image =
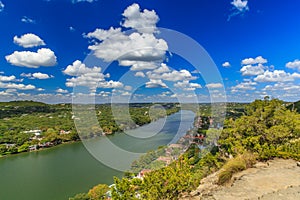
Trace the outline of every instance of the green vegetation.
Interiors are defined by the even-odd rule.
[[[265,160],[277,157],[290,157],[295,159],[299,159],[300,143],[300,115],[294,111],[287,109],[282,101],[275,99],[270,100],[266,98],[263,100],[257,100],[247,106],[245,115],[235,120],[230,119],[225,123],[226,128],[224,130],[219,141],[222,147],[222,150],[234,156],[241,154],[247,151],[253,152],[257,156],[259,160]]]
[[[56,145],[61,143],[80,140],[80,138],[75,127],[74,121],[76,117],[71,104],[63,104],[49,105],[44,103],[29,101],[13,101],[11,102],[4,102],[0,103],[0,156],[44,148]],[[129,109],[124,105],[114,105],[115,110],[112,114],[111,104],[102,104],[100,105],[79,105],[84,111],[81,115],[88,113],[86,120],[81,119],[84,123],[86,129],[80,134],[81,138],[87,138],[120,132],[125,129],[131,129],[148,123],[164,116],[180,111],[176,104],[159,104],[167,110],[152,108],[153,104],[130,104]],[[85,125],[90,121],[90,112],[95,112],[98,122],[89,126]],[[149,117],[149,108],[154,109],[154,110]],[[115,120],[116,112],[119,119]]]
[[[292,103],[287,106],[287,108],[291,110],[295,110],[296,112],[300,113],[300,101],[298,101],[293,103]]]
[[[251,153],[244,153],[246,154],[236,156],[235,158],[231,159],[222,167],[222,171],[220,173],[218,177],[218,184],[224,184],[228,182],[232,177],[233,174],[235,173],[246,169],[252,167],[256,160],[255,156]]]
[[[300,160],[300,115],[293,109],[287,108],[285,103],[277,99],[270,100],[267,96],[264,100],[256,100],[245,108],[243,104],[236,104],[232,107],[227,109],[231,111],[227,116],[224,128],[217,143],[212,142],[218,134],[219,129],[213,128],[207,129],[208,120],[210,115],[208,109],[199,111],[195,121],[197,126],[187,134],[205,134],[205,138],[201,144],[205,146],[207,144],[214,144],[213,148],[209,149],[198,149],[199,142],[192,141],[190,148],[176,161],[165,167],[144,174],[143,178],[136,178],[131,176],[127,176],[121,179],[114,178],[115,185],[106,193],[106,197],[111,195],[112,199],[177,199],[183,194],[191,191],[199,185],[202,178],[220,169],[219,180],[219,184],[227,183],[231,178],[233,174],[252,166],[258,160],[262,161],[278,157]],[[144,157],[133,163],[133,166],[140,170],[139,166],[144,166],[157,157],[155,153],[149,152],[148,156]],[[198,116],[206,116],[202,120],[201,126],[197,123],[199,120]],[[191,108],[193,106],[187,105]]]

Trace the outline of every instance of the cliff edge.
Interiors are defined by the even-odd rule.
[[[300,163],[294,160],[274,159],[265,163],[259,162],[253,167],[238,173],[234,175],[229,183],[223,187],[216,184],[219,172],[212,174],[202,180],[200,186],[194,191],[185,197],[181,198],[183,200],[244,200],[258,200],[256,199],[265,200],[291,200],[300,199]]]

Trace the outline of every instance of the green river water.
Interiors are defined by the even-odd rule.
[[[0,158],[0,200],[66,200],[70,197],[81,192],[86,192],[93,186],[99,183],[113,184],[113,176],[121,177],[124,173],[106,166],[89,154],[82,142],[75,142],[77,143],[66,144],[40,151],[20,154]],[[149,131],[164,124],[162,130],[154,136],[147,139],[136,139],[123,133],[113,135],[109,137],[110,141],[128,151],[143,153],[160,146],[165,145],[172,141],[177,133],[177,137],[184,135],[187,130],[191,127],[195,116],[193,112],[189,111],[183,111],[169,116],[165,119],[160,119],[147,125]],[[101,145],[102,137],[86,142],[99,152],[110,156],[109,150],[103,145]],[[129,158],[122,156],[115,155],[110,158],[121,163]],[[142,127],[130,131],[131,135],[137,135],[143,130]]]

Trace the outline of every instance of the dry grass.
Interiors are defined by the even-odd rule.
[[[249,153],[244,153],[244,154],[236,156],[235,158],[229,160],[222,168],[220,173],[218,177],[218,184],[222,185],[230,181],[233,175],[233,174],[246,169],[250,167],[252,167],[256,160],[256,158],[253,154]]]

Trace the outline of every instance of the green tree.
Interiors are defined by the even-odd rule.
[[[84,193],[81,193],[77,194],[73,197],[69,198],[69,200],[90,200],[90,197],[89,199],[88,194]]]
[[[88,195],[88,197],[92,200],[102,200],[106,198],[106,194],[109,190],[109,189],[108,185],[104,184],[100,184],[93,187],[93,188],[89,190]]]

